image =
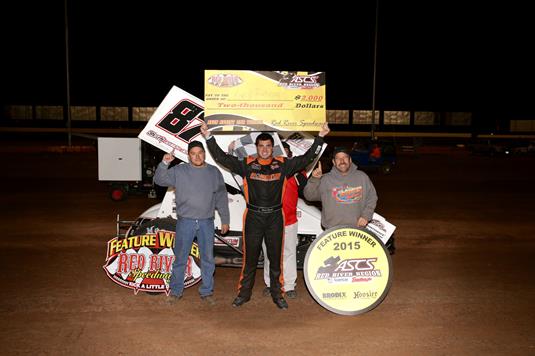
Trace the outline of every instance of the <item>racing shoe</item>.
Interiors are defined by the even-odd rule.
[[[247,297],[237,296],[232,303],[232,306],[235,307],[239,307],[244,304],[250,300],[250,297]]]
[[[286,301],[283,297],[275,297],[277,298],[273,298],[273,302],[277,305],[278,308],[284,310],[288,309],[288,305]]]
[[[288,299],[295,299],[297,298],[297,294],[295,290],[289,290],[291,291],[287,291],[285,294]]]

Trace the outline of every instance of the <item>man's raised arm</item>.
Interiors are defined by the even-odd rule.
[[[238,158],[233,156],[226,153],[220,148],[215,139],[210,133],[207,125],[204,121],[200,128],[201,133],[205,139],[209,150],[211,154],[215,161],[231,171],[236,174],[243,176],[244,174],[243,163]]]
[[[295,173],[304,169],[311,163],[313,162],[316,157],[321,151],[323,143],[323,137],[327,135],[330,131],[329,127],[327,122],[325,122],[322,127],[318,135],[311,146],[304,154],[300,156],[296,156],[291,159],[286,161],[286,168],[287,170],[286,175],[289,176],[295,174]]]

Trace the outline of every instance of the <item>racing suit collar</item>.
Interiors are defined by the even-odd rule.
[[[262,165],[266,165],[271,164],[272,160],[273,162],[273,157],[269,157],[268,159],[263,159],[259,157],[257,157],[257,159],[258,163]]]

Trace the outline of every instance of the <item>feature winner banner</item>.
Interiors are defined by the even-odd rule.
[[[172,249],[175,241],[175,232],[161,229],[154,233],[150,233],[122,238],[116,237],[108,241],[106,263],[103,267],[107,275],[112,281],[125,288],[133,289],[135,294],[141,291],[169,294],[169,283],[172,271],[172,267],[175,257]],[[198,245],[193,243],[186,267],[184,279],[185,289],[201,281],[200,256]]]
[[[325,231],[316,238],[307,251],[304,263],[304,273],[307,286],[313,297],[320,305],[334,313],[345,315],[356,315],[372,310],[381,303],[388,293],[392,279],[392,264],[390,255],[379,238],[369,231],[350,226],[338,226]]]
[[[261,71],[219,70],[205,70],[205,120],[210,128],[215,128],[239,125],[249,127],[254,130],[301,131],[318,131],[326,120],[325,73],[319,72]]]

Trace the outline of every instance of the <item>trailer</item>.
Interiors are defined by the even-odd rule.
[[[126,199],[132,194],[145,195],[150,199],[162,198],[165,193],[166,189],[158,186],[153,183],[153,178],[157,164],[161,158],[161,151],[137,138],[111,137],[98,137],[98,175],[99,181],[109,182],[109,196],[114,201],[122,201]]]

